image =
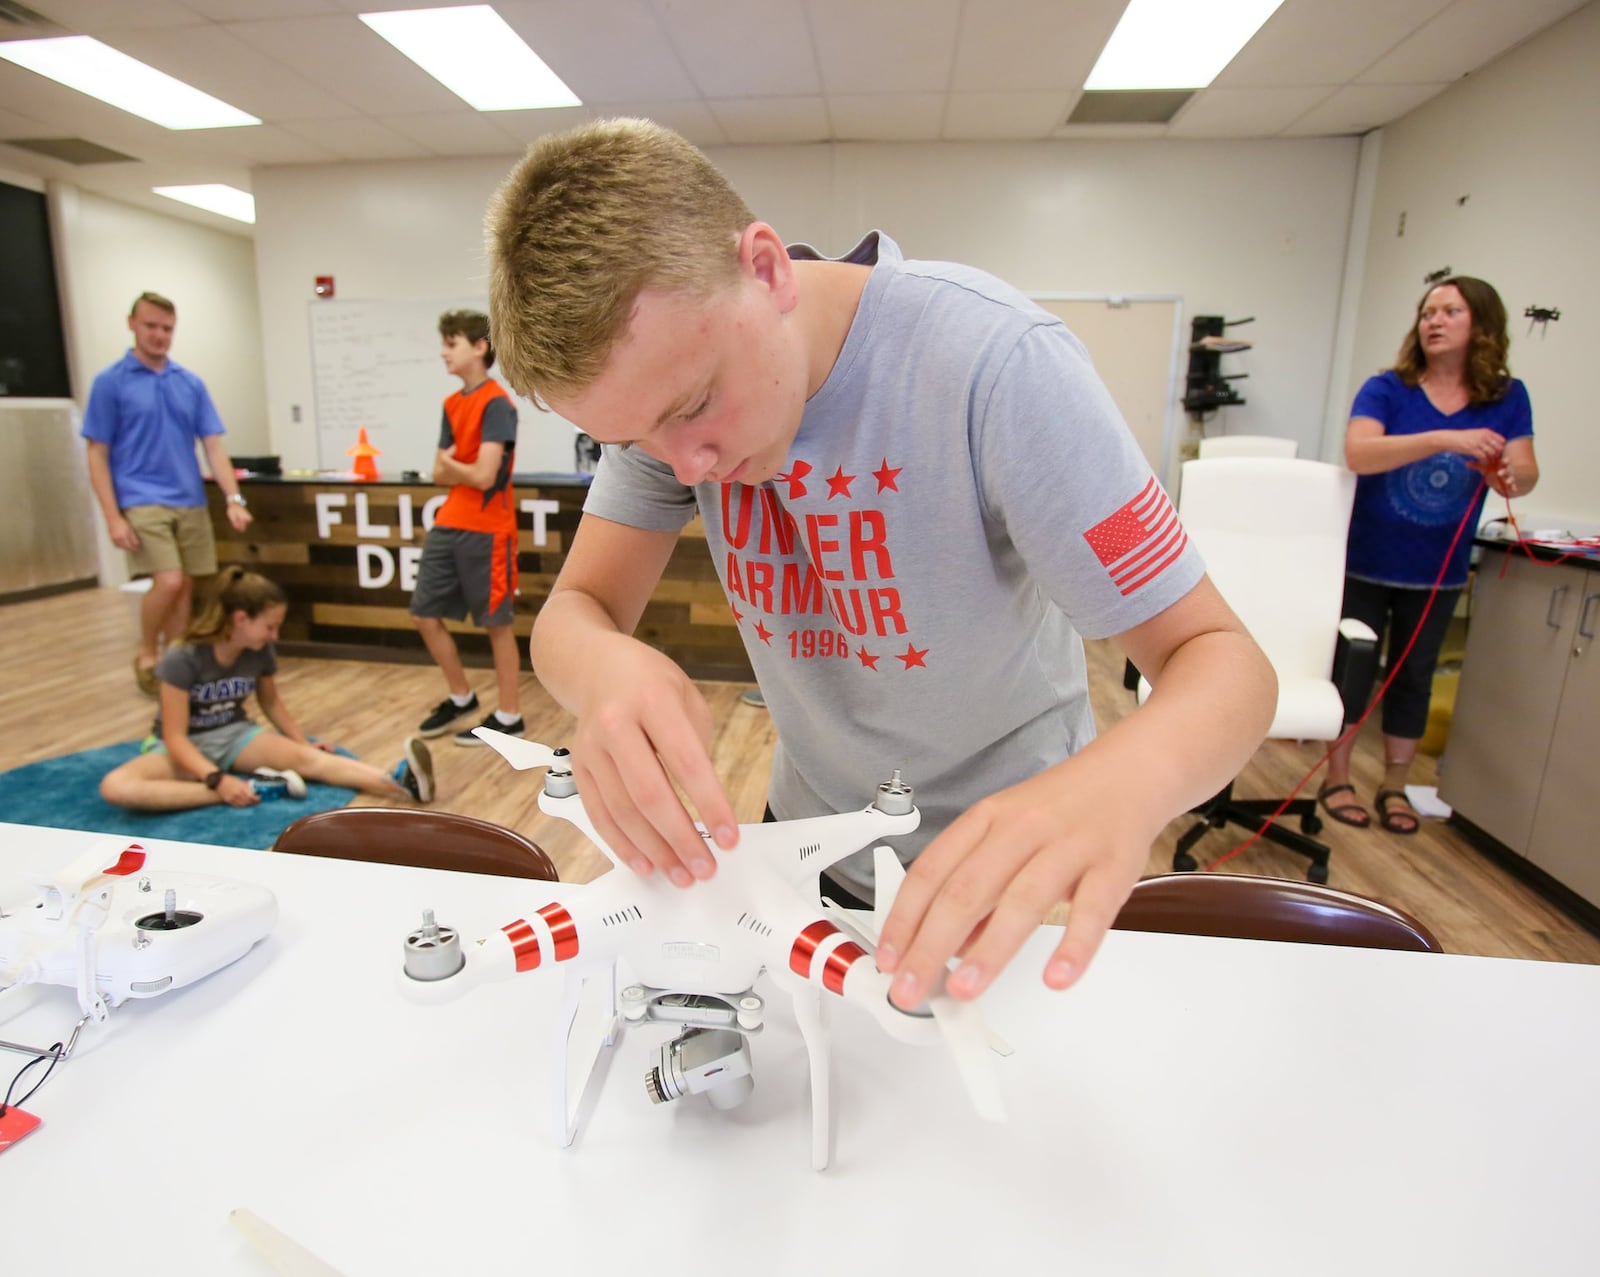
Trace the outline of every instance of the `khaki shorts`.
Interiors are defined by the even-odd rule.
[[[140,537],[140,549],[127,554],[129,570],[135,574],[180,570],[191,576],[207,576],[217,572],[217,559],[209,512],[206,507],[174,507],[158,505],[128,507],[122,514]]]

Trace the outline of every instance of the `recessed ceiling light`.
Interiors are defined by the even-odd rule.
[[[1131,0],[1086,82],[1087,90],[1197,89],[1208,85],[1283,2],[1274,0]]]
[[[108,104],[170,129],[182,130],[259,125],[262,121],[86,35],[0,43],[0,57]]]
[[[489,5],[358,14],[361,21],[479,112],[578,106],[583,103]]]
[[[252,224],[256,221],[255,206],[253,195],[237,188],[222,184],[197,184],[154,187],[154,193],[243,222]]]

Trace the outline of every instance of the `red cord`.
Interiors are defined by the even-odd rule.
[[[1206,872],[1212,872],[1256,843],[1283,813],[1305,785],[1329,759],[1335,750],[1358,731],[1379,704],[1410,653],[1435,600],[1460,538],[1476,507],[1478,491],[1475,491],[1451,542],[1412,634],[1398,660],[1394,661],[1388,674],[1376,695],[1361,716],[1342,733],[1295,786],[1293,790],[1267,818],[1260,829],[1243,843],[1206,866]],[[1480,491],[1487,483],[1480,482]]]

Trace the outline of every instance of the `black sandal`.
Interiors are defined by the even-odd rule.
[[[1375,799],[1382,828],[1388,832],[1404,836],[1415,835],[1420,827],[1420,816],[1411,805],[1404,791],[1397,789],[1383,789],[1376,792]],[[1396,800],[1405,804],[1405,810],[1395,810],[1389,805]]]
[[[1337,805],[1330,804],[1328,800],[1331,796],[1346,792],[1354,795],[1355,791],[1353,785],[1349,784],[1330,785],[1325,783],[1317,792],[1317,799],[1330,818],[1341,823],[1358,828],[1369,828],[1371,823],[1371,816],[1359,802],[1353,802]],[[1359,817],[1348,813],[1359,813]]]

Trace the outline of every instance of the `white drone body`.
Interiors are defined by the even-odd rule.
[[[146,852],[139,844],[104,838],[61,870],[33,881],[29,895],[0,909],[0,989],[33,982],[74,988],[84,1021],[105,1022],[111,1009],[130,999],[151,998],[192,983],[241,957],[271,930],[277,915],[276,898],[265,887],[198,874],[145,869]]]
[[[734,1107],[750,1092],[748,1037],[760,1032],[765,1004],[753,988],[762,973],[791,996],[811,1069],[814,1167],[822,1170],[829,1160],[828,1056],[825,999],[831,994],[862,1009],[897,1039],[919,1044],[944,1039],[952,1049],[979,1114],[1001,1121],[1003,1110],[989,1055],[1009,1049],[988,1034],[974,1005],[947,997],[941,986],[917,1012],[903,1012],[887,1000],[891,977],[878,971],[872,957],[875,936],[905,872],[890,847],[876,847],[877,907],[873,925],[824,907],[817,889],[818,872],[880,839],[910,832],[920,823],[909,789],[896,779],[879,786],[876,803],[860,811],[798,820],[740,826],[737,849],[718,857],[717,875],[681,890],[658,873],[642,877],[625,868],[595,829],[572,782],[568,752],[481,728],[476,733],[517,769],[548,768],[540,808],[577,826],[613,862],[614,870],[588,885],[564,887],[561,898],[469,944],[425,914],[423,927],[407,938],[404,989],[415,1000],[446,1000],[478,984],[524,972],[561,970],[567,977],[562,1012],[555,1027],[555,1128],[562,1145],[573,1142],[586,1078],[580,1082],[574,1107],[568,1068],[570,1038],[584,982],[597,976],[608,980],[612,1008],[601,1045],[611,1047],[626,1024],[657,1020],[684,1029],[664,1049],[646,1084],[657,1103],[700,1092],[716,1107]],[[636,980],[617,995],[616,966],[620,957]]]

